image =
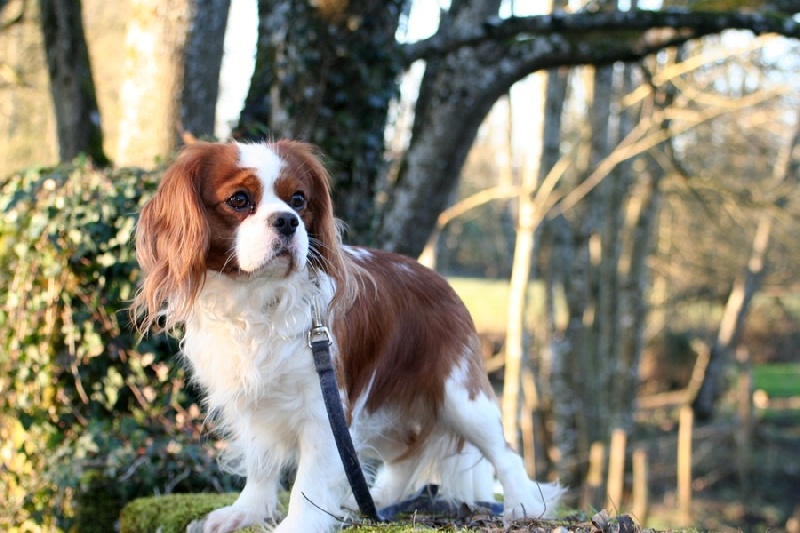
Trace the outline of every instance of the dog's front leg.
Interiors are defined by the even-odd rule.
[[[276,533],[326,533],[334,529],[344,512],[343,506],[349,493],[349,487],[327,418],[323,412],[321,416],[306,420],[300,431],[298,442],[299,446],[298,465],[295,482],[291,492],[287,518],[275,529]]]
[[[278,499],[277,494],[279,483],[279,471],[272,469],[268,473],[255,468],[248,468],[248,475],[245,486],[237,499],[232,505],[218,509],[209,514],[204,527],[204,533],[227,533],[251,525],[262,524],[268,519],[275,518]]]

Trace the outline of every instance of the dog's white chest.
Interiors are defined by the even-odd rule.
[[[284,285],[265,283],[233,284],[226,279],[210,277],[198,300],[191,318],[187,321],[182,350],[190,365],[193,377],[207,392],[209,408],[213,409],[234,403],[245,406],[249,403],[275,402],[277,408],[287,407],[285,403],[293,404],[316,378],[311,353],[305,340],[311,321],[309,295],[295,289],[290,290]]]

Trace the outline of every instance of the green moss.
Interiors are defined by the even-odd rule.
[[[215,494],[202,493],[198,494],[173,494],[155,497],[141,498],[129,503],[122,511],[120,523],[120,533],[149,533],[157,530],[163,533],[183,533],[190,522],[202,517],[216,509],[232,504],[238,495],[230,493],[224,494]]]

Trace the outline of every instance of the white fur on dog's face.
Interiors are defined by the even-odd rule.
[[[240,269],[245,272],[254,273],[261,271],[269,277],[285,275],[293,269],[301,270],[305,267],[309,244],[309,238],[304,224],[299,224],[293,234],[287,236],[282,234],[271,220],[278,215],[298,216],[296,208],[291,207],[287,201],[276,194],[276,183],[281,177],[281,170],[284,164],[277,154],[264,144],[258,144],[238,144],[240,156],[238,165],[252,170],[262,183],[263,191],[253,213],[241,222],[235,233],[233,249]],[[298,190],[291,193],[302,192],[302,185],[298,183]]]

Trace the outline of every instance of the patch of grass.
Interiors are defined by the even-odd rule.
[[[800,363],[775,363],[773,364],[754,365],[753,370],[753,381],[755,389],[762,389],[767,393],[769,397],[782,398],[800,396]]]
[[[449,282],[467,306],[479,331],[484,332],[500,332],[505,331],[507,320],[507,313],[509,293],[509,285],[507,280],[468,278],[448,278]]]
[[[501,279],[473,278],[447,278],[450,284],[465,303],[472,316],[478,331],[482,333],[502,333],[506,331],[510,290],[509,281]],[[527,313],[531,326],[535,325],[544,312],[544,287],[540,282],[530,284]],[[566,305],[557,301],[557,309],[563,314]]]

